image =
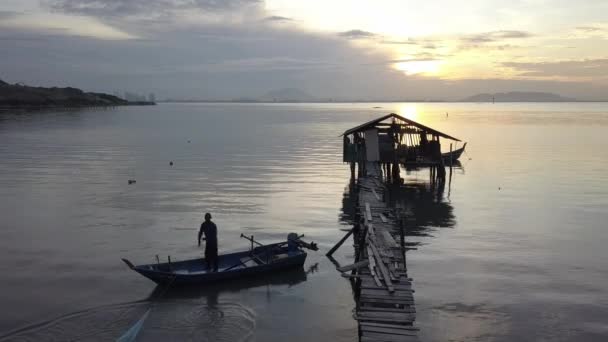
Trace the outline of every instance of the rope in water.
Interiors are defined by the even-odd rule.
[[[171,280],[156,299],[153,299],[149,307],[139,320],[120,337],[115,342],[133,342],[136,340],[137,336],[142,328],[145,321],[149,315],[152,309],[157,302],[159,300],[166,294],[173,283],[177,276],[173,276]]]

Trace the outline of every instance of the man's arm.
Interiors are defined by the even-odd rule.
[[[203,224],[201,224],[198,234],[198,246],[202,245],[201,244],[201,239],[203,232]]]

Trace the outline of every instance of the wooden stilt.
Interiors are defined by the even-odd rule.
[[[343,238],[326,253],[326,256],[331,256],[346,240],[353,232],[356,229],[354,228],[353,228],[347,232]]]

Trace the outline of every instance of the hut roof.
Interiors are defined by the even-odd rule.
[[[390,118],[394,118],[405,123],[407,125],[416,127],[431,134],[432,134],[448,139],[456,141],[461,141],[460,139],[456,138],[444,133],[438,131],[429,127],[416,122],[412,120],[406,118],[394,113],[391,113],[376,119],[370,121],[345,131],[342,135],[343,136],[358,132],[364,131],[376,125],[381,122],[386,120]]]

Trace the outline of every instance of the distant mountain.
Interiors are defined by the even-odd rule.
[[[576,99],[564,97],[557,94],[540,92],[509,92],[507,93],[498,93],[492,94],[484,93],[475,95],[461,100],[463,102],[568,102],[577,101]]]
[[[101,93],[85,92],[79,89],[71,87],[60,88],[56,87],[47,88],[43,87],[34,87],[18,84],[9,84],[0,80],[0,107],[82,107],[105,106],[140,105],[152,105],[156,103],[152,102],[131,102],[112,95]]]
[[[316,101],[317,99],[313,96],[306,92],[300,89],[294,88],[282,88],[284,89],[275,90],[271,91],[257,99],[258,101],[269,102],[307,102]]]

